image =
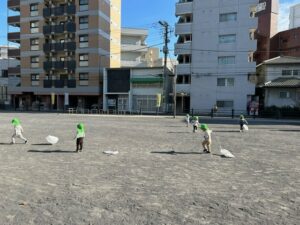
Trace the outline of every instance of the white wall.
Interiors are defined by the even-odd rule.
[[[299,105],[300,101],[300,92],[298,92],[297,94],[296,89],[286,88],[271,88],[273,89],[267,88],[265,94],[265,106],[275,106],[279,107],[288,106],[292,106]],[[280,98],[280,92],[289,92],[290,95],[289,98]]]
[[[300,4],[298,4],[290,8],[290,20],[289,29],[300,27]]]
[[[253,95],[255,92],[255,85],[247,81],[248,73],[255,72],[256,68],[255,62],[248,63],[248,51],[256,51],[256,40],[249,40],[249,30],[257,28],[257,18],[250,18],[250,7],[257,4],[259,0],[203,0],[203,1],[193,1],[193,14],[192,33],[193,37],[192,46],[192,65],[179,65],[178,74],[187,74],[191,73],[191,88],[190,92],[191,100],[191,108],[202,110],[211,109],[217,100],[233,100],[235,110],[246,110],[247,102],[247,95]],[[217,77],[218,78],[229,77],[235,78],[235,83],[234,87],[217,87]],[[220,13],[230,13],[237,12],[237,21],[219,22],[219,17]],[[235,56],[235,65],[218,65],[218,56]],[[236,34],[236,42],[227,44],[219,44],[219,35]],[[209,74],[211,76],[203,76]]]

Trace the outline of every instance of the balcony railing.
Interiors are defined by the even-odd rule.
[[[8,67],[8,74],[11,75],[16,75],[20,74],[21,70],[20,67]]]
[[[12,10],[20,10],[20,0],[8,0],[7,3],[7,7]]]
[[[72,79],[74,80],[68,80],[63,79],[59,80],[44,80],[43,83],[44,88],[66,88],[64,87],[71,88],[76,88],[76,80]]]
[[[193,1],[178,1],[180,2],[176,4],[176,7],[175,12],[176,16],[182,15],[190,13],[194,12],[193,11]]]
[[[60,25],[47,25],[43,27],[43,32],[45,35],[56,34],[61,34],[65,32],[71,33],[75,33],[76,31],[76,24],[72,22],[68,22],[68,23]]]
[[[76,61],[74,60],[70,61],[58,61],[52,62],[48,61],[44,62],[44,69],[45,71],[56,70],[63,70],[65,69],[70,71],[74,71],[76,68]]]
[[[7,19],[9,25],[19,27],[20,25],[20,16],[19,15],[17,16],[9,16]]]
[[[44,51],[47,52],[56,51],[54,52],[65,51],[75,51],[76,49],[76,43],[74,42],[68,42],[64,43],[48,43],[44,44]]]
[[[8,33],[8,41],[16,42],[20,42],[20,32],[12,32]]]
[[[43,11],[43,15],[45,18],[55,16],[62,16],[68,14],[66,15],[75,14],[76,12],[76,7],[73,3],[73,5],[63,6],[61,6],[53,8],[44,8]]]
[[[20,49],[8,49],[8,57],[16,58],[20,58]]]

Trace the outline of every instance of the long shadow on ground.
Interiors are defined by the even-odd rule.
[[[209,155],[208,153],[198,152],[186,152],[170,151],[153,151],[149,153],[156,154],[163,154],[174,155],[178,155],[182,154],[181,155],[193,154],[202,155],[200,154]],[[216,156],[218,156],[222,158],[228,158],[224,156],[224,155],[212,153],[211,155]]]
[[[28,152],[35,153],[78,153],[75,151],[71,151],[57,150],[28,150]]]
[[[186,152],[170,151],[153,151],[149,153],[156,154],[167,154],[172,155],[181,154],[185,155],[183,154],[205,154],[207,153],[197,152]]]
[[[32,145],[36,145],[40,146],[47,145],[53,145],[49,143],[39,143],[37,144],[30,144]]]

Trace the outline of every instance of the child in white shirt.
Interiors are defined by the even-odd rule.
[[[206,153],[211,153],[211,143],[212,145],[211,135],[212,131],[210,130],[206,124],[202,124],[200,128],[201,128],[201,129],[204,133],[204,139],[202,143],[203,148],[204,148],[203,152]]]
[[[15,144],[15,138],[17,137],[25,141],[25,145],[26,144],[28,140],[23,136],[23,133],[24,131],[22,127],[19,119],[17,118],[15,118],[11,121],[14,127],[14,134],[12,136],[12,140],[11,144]]]

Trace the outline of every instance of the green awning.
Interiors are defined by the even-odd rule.
[[[146,77],[142,78],[132,78],[130,79],[131,83],[161,83],[163,82],[163,78],[161,77]]]

